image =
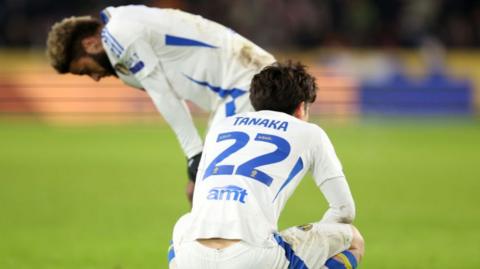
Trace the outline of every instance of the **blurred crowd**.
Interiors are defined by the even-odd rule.
[[[92,0],[74,1],[46,0],[0,0],[0,47],[44,47],[46,34],[50,26],[56,21],[66,16],[90,14],[96,16],[100,10],[109,5],[142,4],[151,6],[180,8],[216,21],[228,26],[262,46],[270,48],[305,48],[321,46],[384,47],[417,47],[426,39],[434,38],[448,47],[461,48],[480,47],[480,1],[476,0],[296,0],[144,0],[136,1],[118,0],[96,1]]]

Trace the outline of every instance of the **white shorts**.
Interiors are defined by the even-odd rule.
[[[272,239],[276,242],[275,246],[267,248],[250,245],[244,242],[240,242],[223,249],[215,249],[204,246],[196,241],[183,243],[179,245],[171,246],[169,253],[169,269],[208,269],[212,268],[223,269],[293,269],[297,268],[308,269],[314,269],[323,268],[327,259],[349,248],[351,244],[353,234],[351,226],[346,224],[320,223],[314,223],[295,227],[289,228],[279,234],[272,235]]]

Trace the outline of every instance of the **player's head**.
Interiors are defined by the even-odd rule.
[[[67,18],[53,25],[48,35],[47,44],[47,56],[51,64],[58,73],[70,73],[80,75],[87,75],[97,81],[106,76],[115,75],[115,71],[111,65],[103,47],[101,41],[100,33],[102,26],[100,21],[89,16],[84,16],[80,17],[73,17]]]
[[[283,112],[304,120],[308,120],[309,105],[315,101],[317,88],[314,77],[307,72],[305,66],[300,63],[293,63],[289,61],[285,63],[275,63],[266,67],[259,73],[254,76],[251,84],[250,95],[250,99],[253,106],[256,111],[261,110],[270,110]]]

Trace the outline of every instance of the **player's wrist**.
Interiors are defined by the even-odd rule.
[[[200,161],[202,153],[202,152],[199,153],[189,158],[187,158],[187,172],[189,180],[195,182],[196,177],[198,170],[198,168]]]

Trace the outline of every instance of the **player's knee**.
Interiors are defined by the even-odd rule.
[[[363,258],[365,250],[365,244],[364,239],[360,232],[359,231],[355,226],[351,225],[352,230],[353,234],[352,241],[350,248],[351,252],[354,254],[358,261],[359,261]]]

